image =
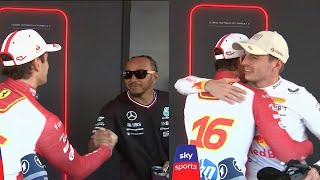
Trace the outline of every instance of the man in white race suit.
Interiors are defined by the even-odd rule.
[[[266,145],[266,143],[273,148],[273,154],[268,150],[259,150],[259,154],[263,153],[269,156],[276,156],[283,161],[287,161],[291,159],[303,159],[313,151],[309,144],[300,144],[292,140],[281,124],[277,111],[270,97],[262,90],[247,85],[242,83],[234,83],[233,85],[247,92],[245,101],[239,104],[231,105],[207,93],[203,92],[204,86],[207,80],[190,76],[178,81],[175,85],[178,91],[184,94],[188,94],[184,110],[186,131],[189,143],[197,146],[199,156],[201,175],[203,179],[234,179],[245,179],[247,156],[251,143],[253,139],[258,140],[261,144]],[[240,41],[246,41],[249,39],[244,35],[236,33],[232,33],[224,36],[219,40],[214,49],[215,59],[215,64],[217,71],[214,80],[225,78],[241,78],[243,75],[243,61],[249,61],[243,58],[245,52],[242,49],[238,50],[233,48],[232,43]],[[254,138],[255,124],[259,132]],[[250,151],[256,153],[255,149]],[[218,168],[218,172],[213,170]]]

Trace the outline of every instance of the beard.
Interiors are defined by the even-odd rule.
[[[143,97],[141,96],[145,93],[143,92],[133,92],[129,90],[130,96],[138,98],[139,97]]]
[[[131,96],[134,97],[141,97],[145,92],[145,91],[142,86],[141,84],[137,83],[131,83],[127,84],[127,89],[128,89]]]

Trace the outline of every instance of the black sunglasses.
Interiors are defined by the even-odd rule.
[[[138,79],[143,79],[145,78],[147,74],[153,74],[157,71],[142,70],[138,70],[136,71],[126,71],[122,72],[122,77],[123,75],[124,79],[131,79],[133,75]]]

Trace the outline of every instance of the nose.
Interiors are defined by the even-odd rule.
[[[248,63],[248,56],[245,56],[242,60],[241,65],[247,65]]]

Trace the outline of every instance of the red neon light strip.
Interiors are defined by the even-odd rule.
[[[224,8],[233,8],[250,9],[257,9],[261,11],[264,14],[265,18],[265,30],[268,30],[269,28],[269,18],[267,13],[266,10],[259,6],[254,6],[236,5],[218,4],[201,4],[194,6],[191,10],[189,16],[189,50],[188,69],[188,75],[192,75],[192,26],[192,21],[193,13],[194,13],[196,9],[204,7]]]
[[[65,131],[67,134],[68,130],[68,97],[67,99],[68,91],[68,18],[66,14],[66,13],[61,10],[57,9],[36,8],[22,8],[10,7],[6,7],[4,8],[0,8],[0,11],[8,10],[19,11],[31,11],[50,12],[54,12],[62,14],[65,20],[65,55],[64,60],[65,58],[64,71],[64,94],[63,98],[64,104],[64,121]],[[67,177],[65,173],[64,178],[64,180],[67,180]]]

